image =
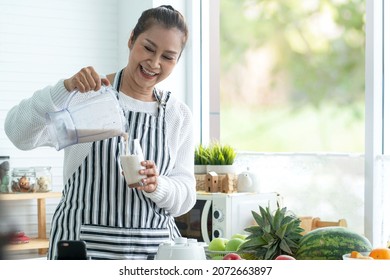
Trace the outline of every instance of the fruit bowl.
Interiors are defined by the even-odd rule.
[[[209,260],[222,260],[225,255],[231,253],[236,253],[236,251],[212,251],[205,248],[206,259]]]
[[[360,254],[364,257],[354,257],[356,258],[351,257],[351,253],[345,254],[342,256],[343,260],[370,260],[369,256],[370,252],[360,252]]]

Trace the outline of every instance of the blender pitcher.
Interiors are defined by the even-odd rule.
[[[115,94],[115,90],[111,87],[102,86],[102,88],[89,98],[87,93],[81,94],[74,90],[68,98],[63,109],[59,111],[46,113],[46,119],[48,124],[50,137],[56,149],[60,150],[73,144],[91,142],[106,139],[125,134],[125,120],[124,113],[120,106],[117,98]],[[81,102],[70,106],[71,100],[77,95],[81,97],[88,97]]]

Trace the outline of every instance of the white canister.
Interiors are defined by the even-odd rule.
[[[240,192],[247,192],[260,193],[260,184],[258,176],[254,172],[250,172],[249,169],[248,170],[243,172],[238,175],[237,180],[237,191]]]

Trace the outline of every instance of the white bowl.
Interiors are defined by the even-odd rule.
[[[370,260],[367,258],[351,258],[351,253],[347,253],[349,254],[345,254],[342,256],[343,260]],[[361,255],[365,256],[369,256],[370,252],[360,252]]]

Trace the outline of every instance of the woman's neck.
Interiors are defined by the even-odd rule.
[[[124,68],[122,75],[120,86],[120,91],[121,91],[126,95],[139,100],[147,102],[156,101],[153,91],[154,88],[142,88],[137,85],[129,74],[126,73],[127,68]]]

